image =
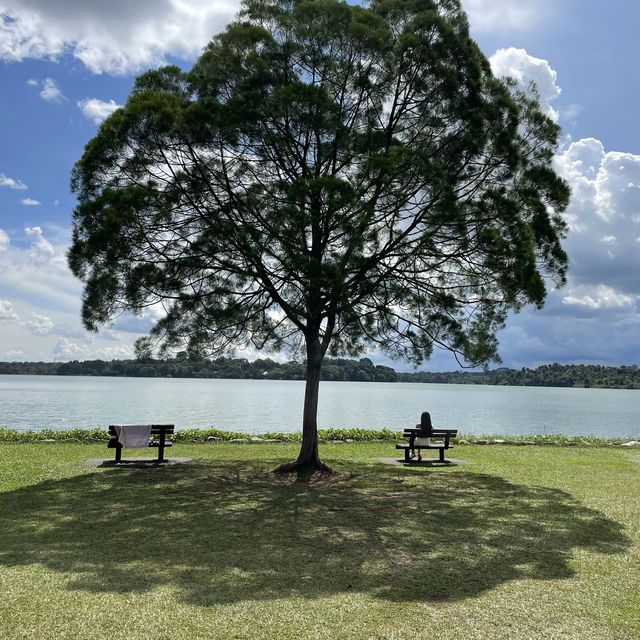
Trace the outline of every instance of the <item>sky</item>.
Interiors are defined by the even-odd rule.
[[[74,200],[68,183],[71,169],[105,117],[126,101],[136,74],[168,62],[188,69],[212,36],[222,30],[239,8],[234,0],[34,0],[0,0],[0,360],[58,360],[131,357],[135,339],[148,331],[156,317],[123,316],[97,334],[87,333],[80,321],[82,286],[65,266]],[[640,94],[640,41],[629,26],[640,25],[640,2],[626,0],[463,0],[473,34],[497,75],[510,75],[524,85],[535,79],[545,111],[563,127],[554,167],[570,184],[573,198],[565,216],[570,231],[564,243],[569,257],[569,275],[566,287],[550,291],[543,311],[531,308],[510,316],[499,336],[503,367],[532,367],[547,363],[640,364],[640,128],[637,117]],[[449,353],[437,351],[423,370],[454,370],[457,365]],[[373,361],[386,362],[381,356],[372,353]]]

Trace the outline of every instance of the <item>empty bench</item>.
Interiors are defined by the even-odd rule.
[[[422,460],[421,450],[438,450],[438,461],[443,463],[446,462],[445,455],[445,451],[454,447],[449,441],[457,436],[457,429],[436,429],[432,426],[429,412],[423,412],[420,424],[416,425],[416,428],[405,429],[403,435],[409,441],[396,444],[396,449],[404,450],[404,462],[410,462],[417,457],[418,462]],[[433,443],[433,438],[439,441]]]
[[[148,445],[150,447],[158,447],[157,463],[169,462],[164,457],[164,451],[166,447],[171,447],[174,443],[166,436],[172,436],[174,432],[174,425],[162,424],[151,424],[150,439]],[[106,447],[115,449],[115,463],[127,462],[127,459],[122,460],[122,451],[123,447],[118,438],[116,427],[121,425],[109,425],[108,430],[110,438]]]

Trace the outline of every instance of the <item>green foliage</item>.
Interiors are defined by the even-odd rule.
[[[535,91],[527,96],[491,75],[489,64],[469,35],[467,20],[458,0],[412,2],[385,0],[362,6],[331,0],[292,3],[285,0],[245,0],[238,20],[215,38],[189,72],[170,66],[140,75],[125,106],[105,121],[73,170],[72,187],[78,198],[69,264],[85,285],[83,320],[94,330],[123,310],[139,311],[163,299],[169,310],[152,333],[168,349],[189,344],[190,353],[220,352],[242,343],[275,348],[305,344],[311,360],[329,353],[357,355],[373,342],[393,356],[422,362],[438,344],[477,364],[497,358],[496,330],[502,326],[508,310],[530,302],[540,306],[545,298],[544,274],[562,283],[567,261],[559,241],[565,227],[559,215],[568,203],[568,188],[550,168],[559,128],[540,112]],[[139,344],[140,355],[149,355],[149,342]]]
[[[598,438],[591,436],[571,436],[547,434],[543,435],[511,436],[494,435],[490,436],[460,434],[459,444],[506,445],[538,445],[568,447],[604,447],[619,446],[627,440],[618,438]],[[273,432],[256,435],[219,429],[185,428],[176,431],[172,439],[177,443],[195,443],[228,442],[234,440],[241,440],[256,445],[265,445],[277,441],[285,443],[299,443],[302,439],[302,432]],[[59,430],[46,429],[39,431],[30,430],[20,431],[0,427],[0,443],[19,443],[23,444],[49,442],[54,443],[75,442],[89,444],[102,441],[106,442],[109,438],[106,428],[98,428]],[[320,442],[397,442],[403,440],[402,432],[386,428],[381,430],[370,430],[359,428],[330,428],[317,431]]]
[[[21,431],[0,427],[0,442],[5,443],[34,443],[46,441],[63,442],[81,442],[92,443],[98,441],[107,441],[109,438],[106,428],[69,429],[65,430],[44,429],[40,430],[29,430]]]
[[[544,276],[563,284],[568,260],[559,242],[566,228],[560,214],[569,203],[569,187],[551,168],[559,127],[541,113],[536,99],[493,77],[489,64],[472,38],[460,0],[375,0],[365,6],[338,1],[243,0],[238,20],[214,38],[188,73],[171,66],[138,77],[127,103],[106,120],[73,169],[72,190],[78,198],[68,265],[85,284],[82,311],[84,326],[95,331],[123,311],[140,312],[162,301],[167,312],[151,331],[163,354],[185,349],[194,357],[228,353],[241,345],[306,353],[303,464],[319,465],[316,448],[318,382],[324,356],[360,355],[373,344],[393,357],[421,364],[438,345],[473,365],[499,360],[496,335],[510,311],[529,303],[542,306],[546,293]],[[138,344],[139,356],[149,355],[149,342]],[[372,379],[364,368],[355,379]]]
[[[519,370],[503,368],[490,371],[476,372],[461,371],[445,373],[417,372],[409,374],[399,373],[398,379],[405,382],[472,384],[515,386],[533,386],[595,388],[640,389],[640,369],[635,365],[625,365],[617,367],[598,365],[562,365],[556,363],[549,365],[542,365],[534,369],[524,368]]]

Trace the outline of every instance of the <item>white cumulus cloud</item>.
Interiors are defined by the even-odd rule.
[[[41,89],[39,94],[42,99],[48,102],[60,103],[67,100],[55,79],[48,77],[41,81],[37,79],[31,79],[27,80],[27,85]],[[2,24],[0,21],[0,40],[2,36]],[[2,57],[0,47],[0,58]]]
[[[576,305],[586,307],[594,310],[609,309],[620,310],[624,309],[631,310],[635,310],[635,305],[637,300],[637,296],[628,295],[619,292],[606,285],[598,285],[591,287],[581,287],[589,293],[580,294],[579,289],[573,289],[571,293],[564,296],[562,300],[565,305]]]
[[[91,99],[87,98],[77,103],[77,104],[85,117],[94,121],[95,124],[99,124],[115,111],[122,106],[112,100],[104,101],[94,98]]]
[[[554,6],[547,0],[462,0],[463,7],[467,11],[472,29],[481,32],[509,32],[515,30],[530,30],[537,27],[551,16]]]
[[[15,359],[36,360],[98,358],[115,358],[132,357],[134,340],[149,330],[151,321],[126,314],[117,321],[121,323],[127,318],[125,325],[119,332],[107,327],[98,334],[91,334],[85,331],[81,323],[82,283],[71,274],[65,257],[70,239],[70,229],[53,226],[33,226],[24,228],[24,236],[0,229],[0,345],[13,353],[20,351],[22,355],[6,356]]]
[[[31,251],[30,253],[36,262],[46,262],[55,256],[55,250],[53,246],[43,235],[41,227],[37,226],[33,227],[26,227],[25,230],[26,235],[31,238]]]
[[[99,348],[94,353],[95,357],[106,360],[121,359],[130,359],[134,357],[134,348],[131,346],[122,345],[122,346]]]
[[[0,283],[3,296],[11,295],[16,301],[20,299],[26,308],[33,309],[37,306],[52,304],[57,307],[79,309],[80,285],[73,277],[68,269],[64,255],[66,248],[65,244],[59,244],[60,239],[55,246],[44,235],[41,227],[27,227],[24,231],[24,235],[29,242],[27,247],[23,247],[23,238],[11,243],[9,234],[3,231],[0,235],[0,240],[4,239],[0,252]]]
[[[41,205],[41,202],[35,199],[31,198],[25,198],[20,201],[23,206],[37,206]]]
[[[32,319],[26,322],[25,325],[34,336],[46,336],[50,335],[54,327],[54,322],[50,317],[35,313],[31,313]]]
[[[27,11],[20,11],[18,7],[14,8],[3,2],[0,6],[0,58],[9,61],[19,61],[29,58],[39,59],[55,57],[63,52],[65,41],[50,30],[42,29],[42,21],[37,14]]]
[[[640,251],[640,187],[640,155],[616,151],[607,151],[599,140],[588,138],[573,142],[556,155],[555,161],[556,169],[568,182],[572,191],[571,202],[565,216],[570,230],[563,244],[569,258],[568,282],[565,288],[550,292],[545,308],[541,311],[528,309],[511,317],[500,337],[502,353],[509,356],[508,366],[528,366],[548,362],[602,362],[612,364],[629,364],[640,361]]]
[[[238,10],[240,3],[236,0],[137,0],[113,0],[107,3],[99,0],[0,0],[0,59],[15,61],[27,59],[57,58],[64,52],[69,52],[94,73],[125,73],[164,63],[167,56],[194,58],[214,34],[222,30]]]
[[[640,184],[640,155],[613,151],[607,152],[600,141],[593,139],[583,139],[570,144],[567,149],[556,157],[556,167],[569,183],[572,189],[572,199],[567,214],[570,231],[565,244],[570,257],[571,282],[577,285],[596,287],[602,284],[624,295],[640,295],[640,253],[636,239],[640,236],[640,189],[635,185]],[[602,297],[594,294],[594,300]],[[573,296],[577,299],[583,296]]]
[[[555,121],[559,119],[559,112],[549,104],[560,95],[562,89],[556,84],[557,74],[547,60],[530,56],[526,50],[516,48],[498,49],[490,58],[491,66],[494,74],[499,77],[510,77],[516,80],[521,89],[526,91],[531,83],[535,83],[539,93],[540,102],[543,112]]]
[[[4,300],[0,299],[0,321],[15,321],[19,320],[19,316],[15,311],[12,304],[8,300]]]
[[[84,348],[64,337],[60,337],[52,351],[52,355],[57,359],[66,360],[80,359],[84,353]]]
[[[9,177],[2,173],[0,173],[0,187],[6,187],[11,189],[20,190],[26,190],[27,186],[19,180],[14,179]]]
[[[46,78],[42,83],[42,88],[39,95],[44,100],[48,102],[62,102],[65,98],[60,88],[55,80],[51,78]]]

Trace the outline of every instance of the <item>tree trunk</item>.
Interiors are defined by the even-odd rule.
[[[297,472],[309,475],[316,471],[327,472],[332,472],[331,468],[326,465],[320,460],[318,448],[317,419],[317,413],[319,393],[320,372],[324,356],[319,340],[315,338],[308,338],[307,343],[307,357],[306,380],[304,401],[302,439],[301,448],[297,459],[293,462],[280,465],[275,471],[279,473],[288,472]]]

